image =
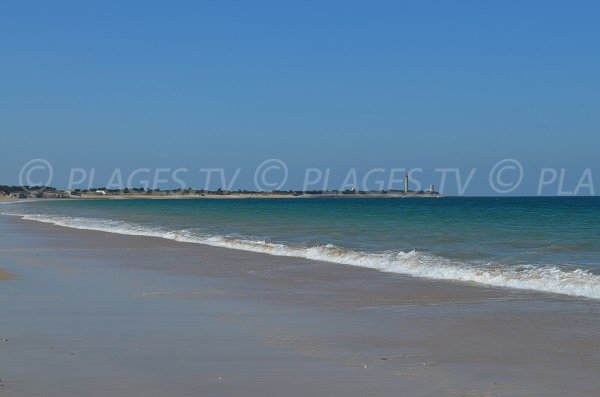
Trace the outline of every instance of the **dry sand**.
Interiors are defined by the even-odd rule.
[[[263,396],[267,395],[388,396],[595,396],[600,388],[600,301],[413,278],[370,270],[292,258],[283,258],[158,239],[73,230],[0,216],[0,266],[20,277],[0,286],[0,305],[3,321],[0,330],[0,393],[15,396]]]

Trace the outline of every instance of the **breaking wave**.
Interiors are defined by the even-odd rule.
[[[552,265],[544,266],[535,265],[513,266],[485,263],[461,262],[418,251],[401,252],[381,252],[377,253],[356,251],[331,245],[303,246],[291,246],[283,244],[211,235],[204,235],[188,230],[167,230],[163,228],[138,225],[125,222],[102,219],[24,214],[13,214],[23,219],[47,223],[70,228],[92,230],[127,235],[158,237],[181,242],[201,244],[217,247],[248,251],[278,256],[295,257],[374,269],[382,271],[441,280],[449,280],[478,283],[485,285],[529,290],[600,299],[600,276],[583,269],[567,269]]]

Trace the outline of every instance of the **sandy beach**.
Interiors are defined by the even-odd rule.
[[[0,333],[0,394],[14,396],[209,396],[320,395],[343,396],[593,396],[600,388],[600,313],[598,300],[422,279],[323,262],[265,255],[158,239],[61,228],[2,216],[0,220],[0,268],[16,277],[0,283],[0,299],[3,317]]]
[[[2,70],[0,123],[0,397],[600,397],[600,112],[599,2],[365,1],[342,2],[104,1],[4,1],[0,7]]]

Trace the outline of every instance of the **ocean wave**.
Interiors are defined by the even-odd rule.
[[[91,230],[127,235],[158,237],[181,242],[201,244],[217,247],[248,251],[278,256],[295,257],[367,268],[383,271],[433,279],[471,282],[491,286],[529,290],[600,299],[600,276],[583,269],[567,270],[554,265],[542,266],[538,265],[510,266],[488,263],[475,263],[461,262],[417,251],[381,252],[377,253],[356,251],[335,246],[330,244],[305,247],[221,236],[203,235],[187,230],[170,230],[118,221],[88,218],[25,214],[4,213],[8,215],[20,216],[22,219],[47,223],[69,228]]]

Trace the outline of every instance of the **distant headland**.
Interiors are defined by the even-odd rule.
[[[439,198],[444,196],[435,191],[432,186],[427,191],[395,190],[384,191],[370,190],[365,191],[354,188],[346,190],[312,190],[308,191],[294,190],[255,191],[245,190],[230,191],[225,189],[210,190],[189,188],[185,189],[149,189],[141,188],[109,189],[101,187],[87,189],[61,190],[53,187],[39,186],[34,187],[26,186],[12,186],[0,185],[0,200],[41,199],[184,199],[231,199],[240,198],[257,199],[280,198]]]
[[[60,190],[54,187],[44,186],[16,186],[0,185],[0,200],[37,199],[112,199],[143,198],[148,199],[171,198],[299,198],[394,198],[439,198],[443,196],[434,190],[434,185],[430,185],[427,191],[421,190],[413,191],[409,189],[409,176],[407,172],[404,177],[404,190],[360,190],[355,184],[351,189],[337,190],[282,190],[264,191],[242,190],[232,191],[220,188],[216,190],[185,188],[163,190],[159,188],[152,189],[141,187],[135,188],[113,189],[106,187],[98,187],[85,189],[65,190]]]
[[[4,186],[0,186],[0,200],[41,199],[226,199],[247,198],[251,199],[274,198],[379,198],[439,198],[444,196],[434,191],[410,191],[406,192],[395,190],[388,191],[336,190],[319,190],[303,191],[295,190],[263,192],[248,190],[231,191],[222,189],[212,190],[180,189],[167,190],[159,189],[148,189],[138,188],[119,190],[97,188],[72,191],[56,189],[52,187],[37,187],[31,188],[24,186],[11,186],[9,190]]]

